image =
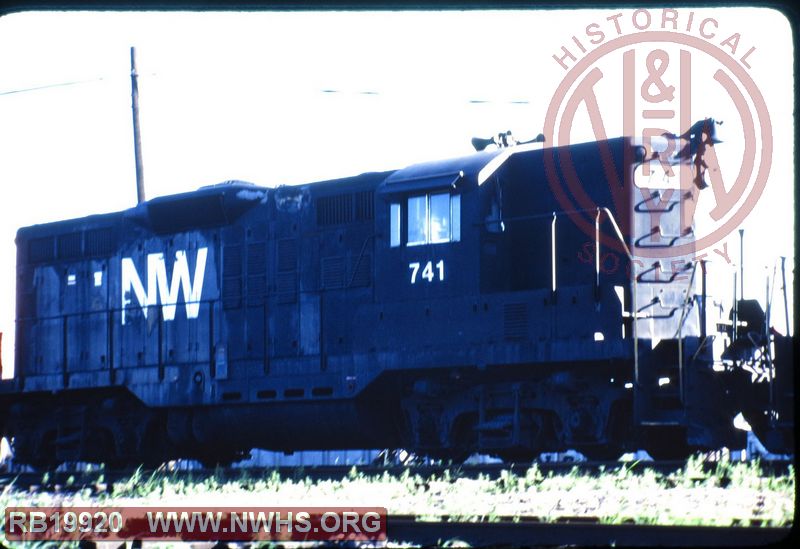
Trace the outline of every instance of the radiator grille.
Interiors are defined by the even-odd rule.
[[[242,294],[242,249],[240,245],[229,245],[224,248],[223,255],[223,286],[222,290],[223,306],[226,309],[241,308]]]
[[[339,195],[322,197],[317,200],[317,225],[322,226],[337,225],[353,222],[353,195],[348,194],[346,195]]]
[[[527,336],[529,322],[527,305],[523,303],[509,303],[504,305],[504,334],[505,338],[514,340],[519,339],[523,339]]]
[[[112,254],[115,248],[114,235],[112,231],[108,229],[98,229],[96,230],[90,230],[85,233],[85,254],[88,256],[106,256]]]
[[[266,242],[256,242],[248,245],[247,270],[248,275],[254,275],[264,273],[266,272]]]
[[[225,246],[224,252],[223,267],[223,276],[228,277],[240,276],[242,272],[242,253],[241,246],[236,245]]]
[[[374,191],[363,191],[359,193],[321,197],[316,200],[317,226],[331,226],[372,220],[374,216]]]
[[[276,283],[277,297],[277,301],[280,303],[292,303],[296,301],[297,283],[296,272],[290,272],[288,273],[281,273],[277,275]]]
[[[34,263],[47,261],[51,261],[55,259],[55,243],[53,237],[46,237],[44,238],[33,239],[28,242],[28,252],[29,262]]]
[[[247,287],[248,305],[263,305],[265,297],[267,293],[267,286],[266,275],[260,275],[248,277],[247,282]]]
[[[355,217],[357,221],[366,221],[374,219],[374,191],[364,191],[355,194]]]
[[[223,286],[223,305],[225,309],[237,308],[241,307],[242,285],[242,282],[241,278],[225,278]]]
[[[81,257],[82,253],[82,233],[78,232],[66,234],[58,236],[58,255],[59,259],[73,259]]]
[[[282,239],[277,241],[277,265],[278,271],[296,271],[298,253],[297,252],[296,239],[291,238],[289,239]]]
[[[322,259],[321,264],[322,289],[337,289],[344,287],[345,265],[345,257],[327,257]]]

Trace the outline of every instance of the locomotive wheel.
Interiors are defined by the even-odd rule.
[[[100,428],[91,433],[87,442],[87,452],[82,456],[84,460],[91,462],[104,463],[107,469],[122,469],[127,465],[127,461],[118,454],[116,442],[113,434],[109,429]]]
[[[38,471],[54,470],[59,464],[55,460],[55,449],[56,431],[46,431],[41,437],[34,455],[25,456],[24,454],[17,456],[16,460],[29,465]],[[22,445],[21,437],[18,434],[15,438],[15,446],[19,449]]]
[[[592,460],[609,461],[616,460],[626,451],[627,445],[633,437],[634,430],[632,421],[633,413],[631,400],[617,400],[612,405],[609,414],[607,432],[607,442],[603,444],[588,445],[579,449],[586,457]]]
[[[164,421],[154,418],[147,425],[139,445],[139,455],[142,456],[142,460],[145,467],[155,469],[168,460],[168,455],[169,441]]]

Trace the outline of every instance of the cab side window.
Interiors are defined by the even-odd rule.
[[[403,231],[401,225],[402,217],[402,210],[404,206],[406,215],[405,238],[406,245],[411,246],[452,242],[460,241],[460,195],[447,193],[433,193],[409,197],[404,204],[400,203],[391,203],[390,208],[390,246],[399,247],[402,242]]]
[[[398,203],[392,203],[390,206],[390,247],[399,247],[401,243],[401,205]]]
[[[408,199],[407,206],[408,224],[407,222],[407,245],[411,246],[425,244],[429,242],[430,227],[429,216],[429,204],[428,195],[423,196],[413,197]]]

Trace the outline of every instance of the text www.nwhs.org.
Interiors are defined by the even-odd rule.
[[[380,508],[188,508],[143,508],[119,507],[115,508],[7,508],[6,513],[6,537],[10,540],[29,541],[93,539],[110,541],[136,539],[181,540],[235,540],[239,539],[262,540],[323,540],[340,539],[363,540],[386,540],[386,508]]]
[[[321,530],[327,533],[357,534],[378,532],[381,528],[381,516],[375,512],[367,512],[363,516],[353,511],[334,512],[328,511],[319,516],[318,525],[312,525],[311,515],[303,510],[297,513],[287,512],[282,516],[281,512],[246,511],[242,513],[232,512],[228,514],[219,511],[213,512],[184,512],[148,512],[147,515],[150,532],[200,532],[223,533],[232,532],[237,533],[276,533],[287,532],[308,533]]]

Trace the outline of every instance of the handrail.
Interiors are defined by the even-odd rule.
[[[618,224],[610,210],[606,207],[597,207],[595,220],[596,276],[596,287],[599,288],[599,261],[600,257],[599,250],[600,243],[599,234],[600,217],[601,213],[605,212],[629,260],[632,273],[634,268],[634,257],[626,243]],[[632,276],[632,304],[631,308],[632,324],[632,332],[634,356],[634,399],[639,386],[639,367],[638,344],[638,312],[636,307],[637,299],[637,276]],[[638,423],[638,414],[637,407],[634,403],[634,421]]]
[[[633,268],[634,257],[612,212],[606,207],[597,207],[590,209],[579,209],[522,216],[502,218],[502,222],[507,223],[513,221],[521,221],[539,219],[551,219],[551,256],[555,257],[556,242],[555,237],[555,223],[558,216],[569,215],[579,213],[595,213],[595,268],[596,272],[595,287],[599,288],[600,241],[599,228],[601,214],[605,213],[608,220],[611,224],[616,236]],[[638,381],[638,353],[637,312],[635,308],[637,293],[637,277],[632,277],[632,297],[633,303],[631,315],[633,319],[634,360],[635,364],[636,378]],[[553,261],[552,286],[555,290],[556,284],[555,261]],[[484,221],[475,225],[486,225],[490,222]]]
[[[691,290],[694,280],[697,268],[698,260],[693,260],[692,262],[686,264],[691,266],[692,270],[687,287],[686,294],[683,305],[680,307],[683,311],[679,325],[674,337],[680,340],[682,334],[682,330],[686,317],[686,312],[690,307],[690,301],[693,305],[693,300],[690,300]]]
[[[647,202],[651,201],[657,197],[661,198],[658,191],[654,191],[649,197],[637,203],[634,207],[634,211],[638,213],[662,213],[671,212],[675,206],[679,204],[679,201],[671,201],[667,202],[668,207],[664,208],[659,208],[649,209],[641,208],[641,206]]]
[[[554,297],[557,288],[556,253],[556,225],[557,215],[555,211],[552,212],[551,233],[551,278],[552,276],[551,289]]]
[[[667,314],[655,315],[645,315],[637,317],[640,320],[661,320],[665,319],[672,318],[679,307],[675,307],[669,310],[671,311]]]
[[[683,354],[682,349],[683,345],[682,340],[682,329],[687,317],[687,311],[689,307],[689,298],[693,284],[697,268],[698,261],[696,259],[693,263],[692,271],[689,282],[687,286],[686,294],[682,308],[682,313],[678,324],[678,328],[676,332],[676,336],[678,340],[679,368],[679,392],[681,404],[684,402],[683,364]]]
[[[567,210],[557,212],[553,211],[545,214],[536,214],[521,216],[503,218],[502,222],[507,223],[513,221],[527,221],[539,219],[551,219],[551,253],[555,254],[556,245],[555,236],[555,231],[556,219],[560,216],[569,215],[579,213],[595,213],[595,224],[596,228],[595,241],[595,249],[596,271],[598,277],[595,282],[599,284],[599,221],[601,213],[605,213],[608,219],[611,223],[617,238],[629,260],[633,261],[634,257],[630,250],[612,213],[607,207],[596,207],[598,208],[586,209]],[[474,225],[476,226],[484,226],[498,221],[483,221]],[[553,289],[556,286],[555,271],[553,274]]]
[[[660,270],[661,266],[660,261],[655,261],[650,268],[641,271],[637,277],[637,278],[641,283],[643,275],[655,270]]]
[[[640,312],[660,302],[659,298],[654,296],[648,304],[641,307],[641,308],[637,309],[637,312]]]
[[[595,207],[597,208],[566,210],[556,212],[550,212],[539,214],[534,214],[519,216],[507,217],[503,217],[499,220],[495,219],[490,221],[485,220],[472,223],[472,226],[484,226],[497,223],[501,221],[505,223],[520,221],[526,221],[538,219],[551,219],[554,213],[558,216],[586,213],[592,213],[596,214],[599,211],[605,212],[609,216],[618,238],[621,244],[622,244],[629,259],[634,259],[629,249],[613,215],[607,207]]]
[[[688,262],[682,266],[682,269],[674,271],[668,279],[659,279],[657,278],[649,280],[644,280],[643,276],[648,273],[655,270],[661,270],[662,265],[660,261],[655,261],[651,267],[639,273],[637,277],[639,282],[655,284],[667,284],[672,283],[681,273],[690,269],[692,265]]]
[[[350,281],[346,288],[352,287],[355,277],[357,273],[368,242],[375,237],[378,233],[374,233],[367,236],[362,244],[362,246],[357,260],[353,268],[353,271],[351,275]]]
[[[640,320],[661,319],[671,318],[674,314],[676,310],[683,307],[677,306],[669,309],[669,313],[665,314],[656,314],[647,316],[643,316],[639,317]],[[637,312],[641,312],[657,304],[661,304],[659,297],[654,297],[650,302],[637,310]]]
[[[652,228],[650,232],[638,238],[633,246],[640,248],[665,248],[672,247],[678,239],[689,236],[692,232],[693,229],[689,228],[681,234],[676,236],[670,237],[669,243],[643,243],[644,239],[652,236],[658,233],[660,237],[665,237],[661,232],[661,226],[657,226]]]
[[[627,245],[620,229],[613,215],[610,210],[606,207],[599,207],[596,209],[597,213],[597,221],[599,221],[599,215],[601,212],[605,212],[615,231],[617,237],[624,249],[629,260],[633,261],[634,257]]]

